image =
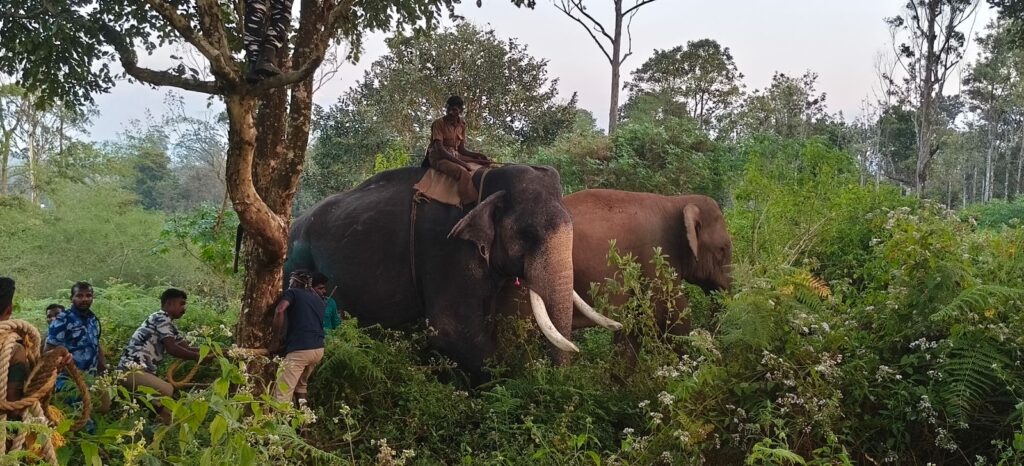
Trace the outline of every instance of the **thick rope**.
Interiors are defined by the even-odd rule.
[[[206,385],[201,383],[193,383],[191,382],[197,373],[201,365],[197,362],[181,381],[175,379],[175,373],[185,360],[177,359],[168,367],[166,381],[176,389],[178,389],[189,386]],[[247,359],[259,356],[269,356],[269,351],[263,348],[245,348],[233,347],[227,352],[227,356],[236,359]]]
[[[5,422],[9,414],[20,413],[25,421],[33,419],[43,420],[53,425],[59,422],[58,415],[50,410],[49,403],[60,368],[57,363],[69,353],[64,347],[57,347],[42,355],[40,354],[41,340],[39,331],[31,324],[22,320],[0,321],[0,437],[5,440],[0,442],[0,454],[5,454],[7,434]],[[26,381],[22,396],[19,400],[7,402],[8,380],[11,361],[19,344],[24,348],[27,362],[31,370]],[[81,375],[74,365],[69,365],[66,370],[76,383],[81,394],[83,408],[81,416],[72,427],[72,431],[80,430],[88,422],[91,411],[90,393]],[[50,436],[41,446],[43,458],[51,464],[58,464],[54,444],[54,436]],[[12,441],[11,451],[24,449],[29,432],[23,428]]]

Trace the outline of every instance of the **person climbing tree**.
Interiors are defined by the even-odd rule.
[[[246,81],[253,82],[281,74],[281,70],[274,63],[278,51],[286,42],[291,21],[291,13],[293,0],[247,0],[245,4],[244,45],[248,67]]]

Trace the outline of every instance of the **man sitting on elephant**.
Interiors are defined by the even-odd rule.
[[[446,103],[446,115],[434,121],[431,126],[431,141],[428,148],[425,162],[432,168],[452,178],[457,184],[458,194],[463,204],[471,203],[477,200],[478,193],[472,182],[472,174],[479,168],[490,164],[491,160],[483,154],[466,149],[465,145],[466,135],[466,127],[465,122],[461,117],[465,107],[463,99],[458,96],[451,96]]]

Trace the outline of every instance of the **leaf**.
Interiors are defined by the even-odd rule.
[[[227,429],[227,423],[222,415],[218,414],[211,423],[209,429],[210,429],[211,441],[212,444],[218,444],[223,436]]]
[[[98,446],[94,443],[86,441],[81,442],[81,449],[86,460],[86,464],[94,466],[102,466],[102,462],[99,453]]]
[[[240,461],[240,466],[250,466],[255,464],[256,452],[254,448],[247,444],[243,444],[239,451]]]

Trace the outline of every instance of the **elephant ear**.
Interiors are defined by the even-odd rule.
[[[489,258],[495,235],[495,211],[504,205],[506,195],[505,191],[498,191],[487,198],[473,209],[455,225],[449,234],[449,238],[456,237],[474,242],[477,246],[480,253],[489,265]]]
[[[699,235],[701,227],[700,222],[700,208],[694,204],[687,204],[683,210],[687,240],[695,261],[699,261]]]

